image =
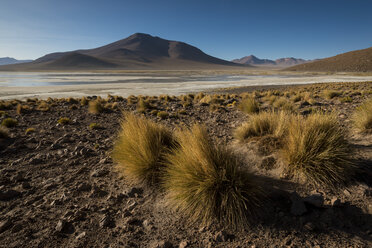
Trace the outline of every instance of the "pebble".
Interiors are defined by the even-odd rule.
[[[84,232],[80,233],[79,235],[77,235],[75,239],[77,240],[81,240],[82,239],[86,236],[86,232]]]

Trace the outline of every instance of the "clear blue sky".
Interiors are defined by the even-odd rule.
[[[92,48],[118,40],[137,32],[142,32],[168,39],[183,41],[198,47],[208,54],[229,60],[252,54],[262,58],[296,57],[310,59],[332,56],[343,52],[372,46],[372,0],[252,0],[216,0],[212,1],[202,0],[57,0],[0,0],[0,57],[10,56],[19,59],[33,59],[52,52],[73,50],[83,48]]]

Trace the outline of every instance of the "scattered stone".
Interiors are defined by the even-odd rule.
[[[15,198],[20,196],[21,194],[21,192],[14,190],[11,189],[7,190],[3,190],[5,191],[1,190],[0,193],[0,200],[2,201],[6,201],[11,200]]]
[[[0,223],[0,233],[1,233],[9,229],[13,224],[11,220],[9,219],[7,219],[3,221]]]
[[[86,232],[84,232],[80,233],[79,235],[77,235],[75,239],[77,240],[81,240],[82,239],[86,236]]]
[[[185,240],[183,241],[179,244],[179,248],[185,248],[189,246],[189,242]]]
[[[335,207],[340,205],[341,203],[340,199],[336,198],[338,197],[333,197],[331,200],[331,206]]]
[[[314,206],[317,207],[322,207],[324,202],[324,198],[321,194],[317,193],[312,195],[311,195],[304,198],[303,200],[304,202]]]
[[[342,192],[346,195],[344,196],[349,196],[347,197],[351,196],[351,193],[346,189]]]
[[[59,220],[55,228],[56,231],[62,233],[68,233],[70,234],[74,232],[74,229],[73,224],[64,220]]]
[[[149,248],[172,248],[173,246],[170,242],[162,240],[163,241],[154,241],[150,243]]]
[[[315,230],[315,227],[313,223],[309,222],[304,225],[304,229],[308,231],[312,231]]]
[[[108,170],[102,169],[96,169],[98,170],[94,170],[91,174],[92,177],[101,177],[106,175],[110,172]]]
[[[153,226],[148,220],[144,220],[142,223],[143,227],[148,231],[152,230]]]
[[[291,214],[292,214],[296,216],[300,216],[307,212],[307,209],[303,201],[299,195],[295,191],[291,194],[290,198],[292,202],[291,209]]]
[[[230,235],[225,231],[221,231],[217,233],[214,237],[215,241],[220,242],[224,242],[228,241],[232,239],[231,235]]]
[[[110,216],[106,214],[107,215],[104,215],[101,219],[99,223],[100,227],[107,227],[111,228],[115,227],[115,223]]]
[[[77,188],[77,190],[81,192],[82,191],[90,191],[92,187],[91,186],[90,184],[83,182],[85,183],[80,184]]]
[[[130,189],[127,194],[129,197],[134,198],[140,197],[143,193],[143,189],[142,188],[138,188],[134,187]]]

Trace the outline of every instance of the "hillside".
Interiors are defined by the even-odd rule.
[[[352,51],[316,61],[309,63],[294,66],[286,69],[292,71],[314,71],[347,72],[368,72],[372,71],[372,47],[365,49]]]
[[[30,63],[20,65],[4,66],[0,67],[0,70],[75,70],[98,69],[175,69],[222,68],[241,67],[242,65],[220,59],[206,54],[202,51],[195,47],[182,42],[166,40],[158,37],[154,37],[147,34],[137,33],[126,38],[107,45],[92,49],[71,51],[69,52],[61,52],[48,54]]]

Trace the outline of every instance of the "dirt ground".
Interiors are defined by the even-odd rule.
[[[360,169],[357,178],[346,187],[335,190],[320,189],[280,176],[276,169],[268,171],[262,167],[263,161],[272,155],[258,153],[256,144],[240,145],[232,138],[232,131],[250,117],[229,105],[239,97],[233,96],[221,104],[222,108],[212,112],[207,104],[194,104],[184,107],[179,100],[155,102],[156,109],[167,111],[170,115],[165,120],[152,114],[150,109],[145,113],[146,117],[174,129],[181,125],[190,125],[195,122],[204,124],[213,138],[235,148],[238,154],[246,157],[247,164],[265,184],[269,197],[252,226],[247,230],[232,230],[216,225],[205,227],[190,224],[180,213],[174,212],[167,207],[161,190],[130,184],[116,170],[110,154],[119,129],[122,112],[117,109],[94,115],[87,112],[89,107],[65,101],[55,102],[49,111],[30,110],[20,114],[16,114],[16,105],[6,111],[7,115],[18,120],[18,125],[10,129],[10,138],[0,140],[0,247],[197,247],[372,247],[372,135],[359,134],[352,128],[350,119],[353,111],[362,102],[372,96],[372,83],[358,83],[284,87],[276,87],[277,91],[302,90],[313,92],[320,87],[329,87],[342,91],[344,95],[328,100],[321,98],[317,99],[317,106],[327,110],[336,110],[341,124],[348,130],[350,143],[355,150],[355,158]],[[136,106],[124,100],[117,100],[119,108],[128,111],[135,111]],[[300,101],[293,104],[299,113],[305,114],[309,106]],[[217,93],[242,93],[248,89],[226,89]],[[72,123],[63,126],[57,122],[62,117],[68,117]],[[89,129],[90,123],[99,123],[102,129]],[[352,98],[351,103],[339,100],[346,95]],[[26,134],[26,128],[35,128],[34,132]],[[274,162],[280,164],[274,155]],[[259,89],[263,92],[269,89]],[[262,108],[268,107],[262,103]]]

